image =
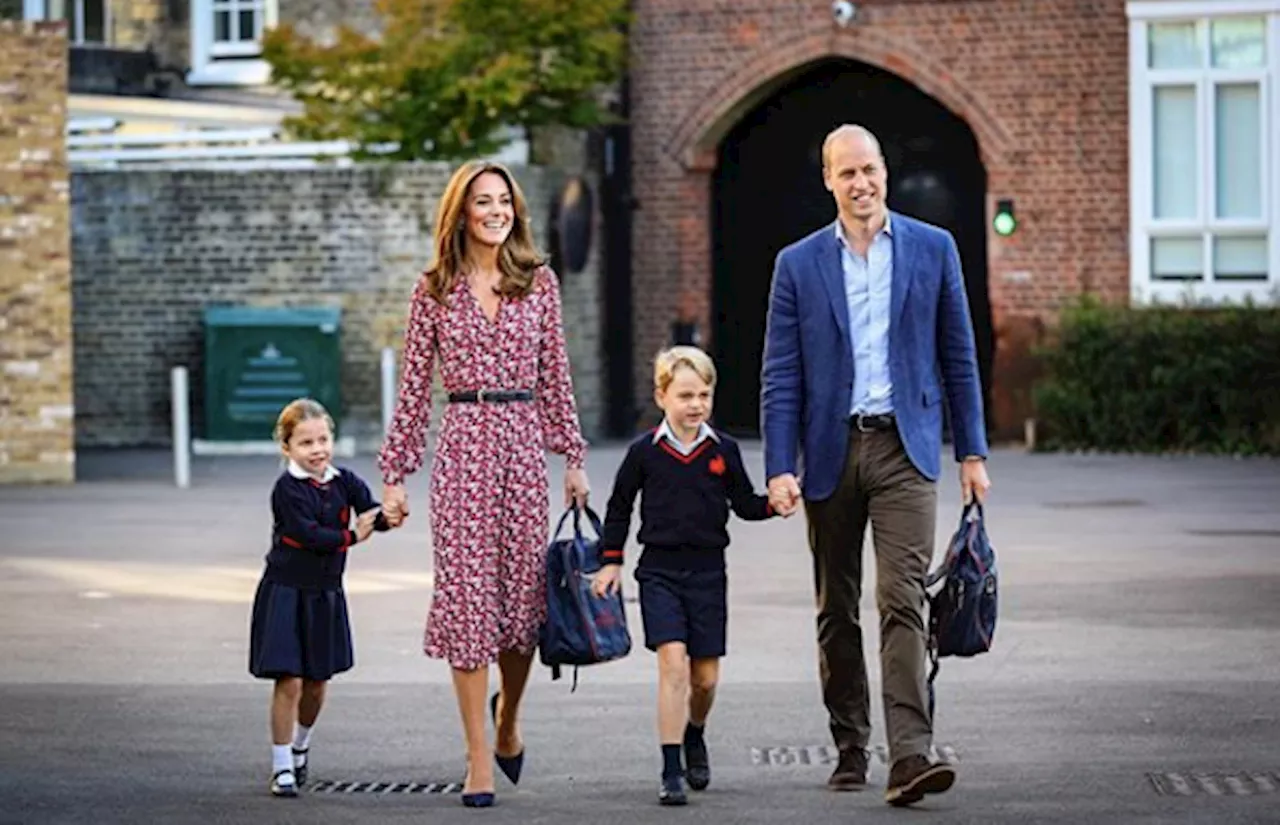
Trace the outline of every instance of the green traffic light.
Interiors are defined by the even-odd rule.
[[[1007,212],[1001,212],[995,216],[993,223],[993,227],[996,233],[1002,236],[1008,236],[1012,234],[1016,228],[1017,222],[1014,216]]]

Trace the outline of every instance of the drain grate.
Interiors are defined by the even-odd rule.
[[[753,765],[768,767],[803,765],[830,765],[838,762],[839,754],[837,747],[829,745],[822,745],[751,747],[751,760]],[[938,756],[948,762],[959,763],[957,752],[953,746],[941,744],[936,746]],[[884,745],[875,745],[868,748],[869,756],[882,764],[888,765],[888,748]]]
[[[1071,501],[1043,502],[1043,506],[1052,509],[1100,509],[1123,508],[1137,508],[1147,506],[1147,502],[1136,499],[1117,498],[1113,499],[1106,499]]]
[[[461,792],[463,785],[459,782],[398,782],[376,781],[345,781],[323,780],[308,784],[310,793],[335,794],[448,794]]]
[[[1201,773],[1197,772],[1179,773],[1148,773],[1147,776],[1158,794],[1169,796],[1247,796],[1276,793],[1280,788],[1280,774],[1272,772],[1242,772],[1229,773]]]

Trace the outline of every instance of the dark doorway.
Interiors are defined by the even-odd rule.
[[[756,436],[759,428],[759,376],[769,288],[775,256],[785,246],[835,219],[835,206],[822,184],[820,148],[825,135],[840,123],[859,123],[878,135],[889,169],[888,205],[894,210],[949,229],[957,240],[976,334],[979,364],[988,412],[993,340],[988,294],[985,213],[986,175],[973,134],[965,122],[909,82],[884,70],[851,61],[821,62],[788,83],[746,115],[723,140],[713,181],[712,216],[713,260],[712,334],[719,372],[715,417],[719,427],[740,435]]]

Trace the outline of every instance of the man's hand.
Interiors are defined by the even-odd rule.
[[[389,485],[384,485],[382,500],[382,511],[389,526],[395,528],[400,526],[409,514],[409,506],[407,500],[407,495],[403,485]]]
[[[618,590],[621,571],[621,564],[606,564],[594,576],[591,586],[592,593],[597,597],[602,597]]]
[[[984,503],[991,485],[985,466],[985,459],[977,457],[966,458],[961,464],[960,471],[960,482],[963,504],[967,506],[972,502],[975,496],[979,504]]]
[[[800,487],[794,474],[786,473],[771,478],[768,483],[768,492],[769,504],[775,512],[782,516],[787,517],[793,514],[799,506],[801,495]]]

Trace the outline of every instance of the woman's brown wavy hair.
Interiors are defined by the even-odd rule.
[[[428,294],[443,305],[461,278],[466,257],[466,207],[471,185],[480,175],[493,172],[504,179],[511,193],[513,210],[513,223],[510,233],[498,251],[498,266],[502,273],[497,290],[506,298],[522,298],[532,290],[535,271],[546,262],[546,258],[537,248],[532,235],[526,200],[512,173],[503,164],[487,161],[470,161],[456,170],[442,195],[436,219],[435,234],[435,260],[424,274]]]

